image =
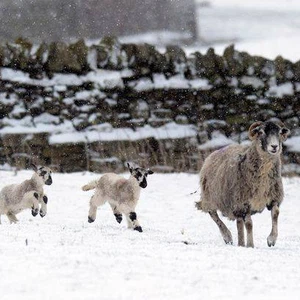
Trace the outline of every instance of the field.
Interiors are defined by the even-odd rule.
[[[234,246],[225,245],[215,225],[209,216],[196,210],[193,203],[199,198],[199,194],[188,195],[198,188],[198,175],[178,174],[154,174],[148,178],[148,187],[142,191],[137,213],[144,231],[140,233],[127,229],[125,223],[118,224],[115,220],[108,204],[99,209],[97,221],[91,224],[87,222],[88,203],[92,192],[81,192],[81,186],[100,175],[88,173],[53,174],[53,185],[45,187],[49,198],[48,213],[45,218],[32,217],[29,210],[18,215],[19,223],[11,226],[4,215],[0,229],[0,282],[1,300],[18,299],[123,299],[224,299],[297,299],[300,292],[300,265],[299,256],[300,238],[298,230],[300,223],[299,188],[300,178],[284,178],[286,197],[282,206],[279,224],[279,237],[275,248],[268,248],[266,241],[271,225],[270,214],[267,210],[253,217],[255,249],[236,247],[236,231],[234,222],[226,221],[233,234]],[[31,176],[31,171],[22,171],[15,174],[10,171],[0,171],[1,187],[9,183],[17,183]]]

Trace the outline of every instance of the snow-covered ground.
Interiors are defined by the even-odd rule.
[[[128,230],[124,223],[120,224],[116,222],[108,205],[99,209],[97,221],[92,224],[87,223],[88,202],[92,192],[83,192],[79,188],[90,180],[95,179],[99,175],[78,173],[74,174],[53,174],[53,186],[47,186],[46,191],[49,197],[48,214],[44,219],[32,217],[30,211],[25,211],[18,216],[20,223],[11,226],[3,215],[0,228],[0,284],[1,300],[16,299],[73,299],[219,299],[298,299],[300,292],[300,262],[299,258],[300,238],[298,229],[300,225],[299,187],[300,178],[284,179],[286,197],[281,210],[278,242],[274,248],[268,248],[266,241],[271,225],[270,215],[268,211],[253,217],[254,225],[255,249],[249,249],[225,245],[215,225],[209,216],[194,209],[194,201],[198,200],[199,194],[187,195],[198,188],[198,175],[178,174],[155,174],[149,177],[148,186],[142,193],[137,213],[144,230],[143,233]],[[21,171],[16,176],[11,171],[0,171],[0,188],[9,183],[18,182],[32,176],[30,171]],[[225,221],[230,227],[236,242],[236,231],[234,222]]]
[[[220,55],[228,45],[234,43],[239,51],[246,51],[251,54],[260,55],[273,59],[279,55],[296,62],[300,59],[300,20],[299,16],[300,12],[300,1],[294,0],[209,0],[207,6],[200,6],[198,10],[200,42],[197,46],[188,48],[188,52],[192,52],[196,50],[205,51],[209,47],[213,46]],[[201,4],[204,0],[196,0]],[[203,47],[203,43],[208,45]]]

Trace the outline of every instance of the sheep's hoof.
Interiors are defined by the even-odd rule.
[[[40,211],[39,215],[40,213],[40,217],[42,217],[42,218],[47,214],[42,211]]]
[[[122,214],[115,214],[116,221],[120,224],[122,221]]]
[[[228,233],[223,235],[224,242],[229,245],[233,245],[233,241],[231,233],[228,231]]]
[[[276,238],[272,236],[269,236],[267,239],[267,243],[269,247],[274,246],[275,246],[276,240]]]
[[[32,216],[36,217],[38,213],[38,209],[32,209]]]
[[[229,245],[233,245],[233,241],[231,240],[224,240],[225,244]]]
[[[143,232],[142,227],[140,226],[138,226],[133,229],[140,232]]]
[[[96,221],[89,216],[88,217],[88,222],[90,223],[94,223],[92,222]]]

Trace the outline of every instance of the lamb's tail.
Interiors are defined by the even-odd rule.
[[[95,181],[92,181],[82,187],[83,192],[84,191],[88,191],[96,188],[97,182],[97,180],[93,180]]]

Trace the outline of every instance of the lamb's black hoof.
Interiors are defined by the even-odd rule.
[[[36,217],[38,213],[38,209],[34,209],[36,210],[32,209],[32,216]]]
[[[42,211],[41,210],[39,214],[41,215],[39,216],[43,218],[46,214]]]
[[[140,232],[143,232],[142,227],[140,226],[138,226],[133,229]]]
[[[116,221],[120,224],[122,221],[122,214],[115,214]]]
[[[88,217],[88,222],[90,223],[94,223],[92,222],[96,221],[89,216]]]

